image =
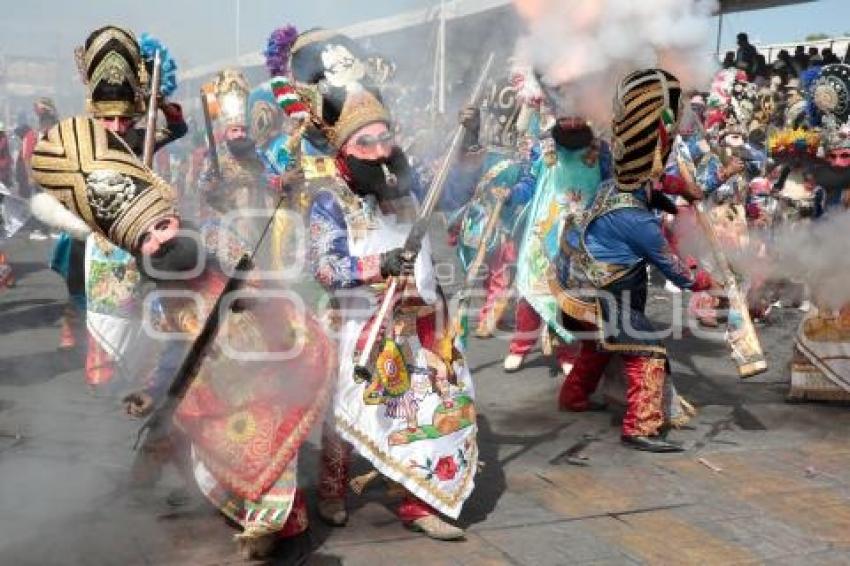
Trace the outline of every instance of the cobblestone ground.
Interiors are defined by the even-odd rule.
[[[479,395],[479,438],[484,466],[459,522],[469,530],[466,542],[437,543],[402,528],[392,514],[392,501],[380,487],[349,501],[352,513],[348,527],[330,530],[315,520],[310,534],[281,545],[272,563],[377,565],[506,564],[760,564],[850,564],[850,412],[843,406],[785,403],[791,340],[799,318],[797,311],[781,310],[760,331],[771,371],[748,382],[737,379],[723,342],[685,338],[672,343],[673,369],[681,390],[701,411],[688,427],[673,434],[689,448],[678,455],[649,455],[620,447],[616,411],[578,415],[555,411],[555,397],[561,380],[550,369],[550,362],[535,351],[521,372],[506,375],[500,367],[507,343],[502,339],[472,342],[470,361]],[[169,496],[180,480],[167,474],[155,489],[134,492],[124,488],[133,458],[131,447],[138,423],[125,419],[114,395],[89,392],[83,382],[81,354],[57,351],[58,327],[65,291],[59,278],[44,267],[49,244],[16,239],[6,248],[18,278],[18,287],[0,293],[0,561],[12,565],[240,564],[231,539],[235,530],[197,495],[181,506],[169,506]],[[302,450],[300,478],[312,500],[317,449],[316,438]],[[650,305],[659,320],[668,317],[675,297],[657,290]]]

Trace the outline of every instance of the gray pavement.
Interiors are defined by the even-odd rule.
[[[771,371],[750,381],[738,380],[723,341],[686,338],[671,343],[674,373],[681,392],[699,408],[699,415],[684,429],[672,434],[689,448],[680,455],[649,455],[620,446],[617,411],[577,414],[557,412],[555,400],[561,379],[550,372],[551,362],[535,352],[520,373],[505,374],[500,366],[508,343],[503,339],[473,340],[469,359],[478,390],[479,440],[484,466],[459,522],[469,530],[466,542],[436,543],[402,528],[392,514],[392,501],[380,488],[349,499],[352,515],[347,528],[329,529],[313,518],[310,534],[284,544],[270,564],[529,564],[850,564],[850,447],[846,444],[850,414],[845,406],[785,403],[791,342],[800,315],[795,310],[776,311],[770,325],[759,328]],[[117,402],[120,392],[94,393],[84,385],[81,353],[58,352],[58,323],[65,297],[62,281],[45,267],[50,243],[16,238],[5,247],[19,281],[16,287],[0,293],[0,564],[30,565],[240,564],[231,540],[235,530],[196,494],[185,506],[169,506],[168,496],[181,482],[169,474],[154,490],[128,490],[126,486],[133,457],[131,447],[138,423],[125,419]],[[302,449],[300,480],[312,500],[317,452],[316,437]],[[650,309],[659,322],[669,319],[675,297],[656,289]],[[569,451],[587,460],[566,458]],[[356,462],[355,471],[365,470],[364,462]]]

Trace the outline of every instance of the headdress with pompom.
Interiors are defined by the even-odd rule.
[[[139,45],[142,58],[148,68],[148,72],[152,75],[152,67],[156,51],[159,50],[161,63],[160,70],[160,94],[164,97],[170,96],[176,91],[178,86],[177,79],[177,66],[168,49],[161,41],[147,33],[142,33],[139,40]]]
[[[287,25],[276,29],[271,33],[267,41],[267,45],[264,51],[265,61],[270,77],[284,76],[288,76],[289,72],[289,62],[291,50],[298,36],[298,31],[293,25]]]

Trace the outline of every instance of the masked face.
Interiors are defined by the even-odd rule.
[[[347,174],[353,189],[360,194],[364,195],[373,194],[380,200],[390,200],[411,194],[412,174],[409,163],[403,151],[398,147],[394,147],[388,157],[371,160],[360,159],[352,155],[345,155],[343,159]]]
[[[99,122],[108,130],[116,133],[120,136],[124,136],[133,125],[133,118],[122,116],[116,116],[114,117],[107,117],[99,118]]]
[[[841,148],[839,149],[831,150],[828,155],[828,161],[833,167],[842,168],[850,167],[850,148]]]
[[[164,244],[176,236],[180,228],[179,220],[174,216],[169,216],[158,221],[146,230],[140,239],[139,250],[142,255],[152,256],[157,253]]]
[[[552,129],[552,137],[556,145],[568,150],[577,150],[589,147],[593,141],[593,133],[586,121],[580,118],[573,117],[571,118],[559,118],[556,122]]]
[[[343,147],[342,152],[347,155],[361,160],[372,161],[376,161],[388,159],[392,152],[395,145],[394,136],[385,123],[379,122],[365,126],[353,134]]]
[[[236,140],[240,139],[244,139],[247,135],[245,125],[234,124],[226,127],[225,133],[225,140],[228,141]]]
[[[230,139],[225,142],[230,153],[237,159],[242,159],[256,154],[256,143],[250,138],[244,136],[239,138]]]
[[[146,233],[140,246],[139,255],[143,256],[139,262],[140,269],[153,279],[166,280],[169,273],[177,274],[190,272],[196,269],[201,263],[201,255],[203,251],[196,234],[180,233],[181,227],[176,218],[172,221],[160,221],[150,228]]]
[[[331,86],[338,87],[343,87],[349,84],[362,81],[366,73],[366,69],[364,63],[358,59],[345,47],[341,45],[328,45],[323,51],[321,55],[322,62],[325,68],[325,78]]]

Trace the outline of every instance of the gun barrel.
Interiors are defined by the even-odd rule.
[[[150,86],[150,94],[147,111],[145,136],[143,150],[143,163],[148,168],[152,167],[156,135],[157,109],[157,102],[159,93],[161,77],[161,51],[156,49],[154,56],[152,75]]]

